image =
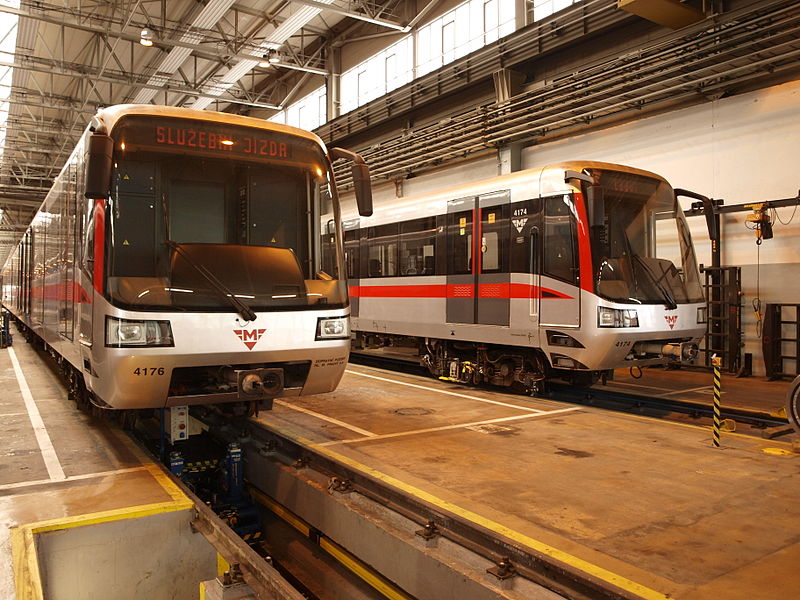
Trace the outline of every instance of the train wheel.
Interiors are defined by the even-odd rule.
[[[793,380],[787,395],[786,412],[789,422],[799,434],[800,432],[800,375]]]

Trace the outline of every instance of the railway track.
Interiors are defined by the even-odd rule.
[[[694,420],[713,420],[713,408],[711,400],[706,403],[681,399],[619,391],[600,384],[587,388],[580,388],[556,382],[549,382],[544,397],[555,400],[638,414],[655,418],[663,418],[684,421],[688,418]],[[763,432],[764,437],[775,437],[792,431],[790,424],[785,416],[779,416],[768,412],[751,409],[723,406],[721,413],[722,418],[736,424],[745,425]],[[381,356],[373,354],[351,353],[351,362],[399,372],[422,375],[429,375],[425,368],[409,360],[396,356]],[[489,387],[493,391],[503,393],[503,388]],[[734,427],[729,422],[728,427]]]

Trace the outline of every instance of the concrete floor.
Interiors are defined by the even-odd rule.
[[[800,536],[797,532],[800,490],[800,443],[794,435],[775,442],[734,434],[723,434],[721,449],[712,449],[709,429],[453,385],[421,377],[390,374],[375,369],[351,366],[336,393],[281,401],[263,419],[424,491],[501,528],[514,538],[555,549],[579,566],[601,570],[631,584],[644,597],[701,598],[791,598],[800,586]],[[68,401],[61,381],[27,344],[17,343],[13,348],[43,422],[36,435],[8,350],[0,350],[0,523],[0,556],[10,554],[9,530],[36,522],[168,501],[171,496],[133,445],[78,411]],[[14,599],[13,575],[8,560],[0,560],[0,598]],[[43,451],[42,428],[47,430],[52,449]]]
[[[35,535],[44,528],[58,533],[68,530],[77,533],[60,537],[61,541],[76,539],[78,532],[92,530],[94,537],[90,543],[76,542],[84,554],[97,545],[103,534],[96,527],[80,528],[80,523],[116,523],[145,514],[162,519],[167,512],[180,519],[179,510],[191,518],[191,502],[165,480],[160,468],[147,459],[133,443],[115,430],[79,411],[67,398],[62,382],[38,353],[19,337],[13,348],[0,350],[0,500],[0,599],[12,600],[16,597],[15,581],[29,578],[17,554],[12,566],[12,539],[21,539],[20,531]],[[109,578],[99,582],[100,588],[110,592],[110,581],[123,581],[122,570],[133,574],[138,561],[125,558],[125,538],[100,550],[107,562],[114,557],[117,570],[113,578],[94,561],[95,572]],[[47,562],[47,547],[52,544],[42,538],[39,551],[42,568],[42,584],[48,588],[47,567],[53,574],[64,560]],[[49,597],[89,597],[72,593],[79,588],[55,588],[50,580]],[[215,573],[215,554],[211,548],[196,550],[209,561],[210,579]],[[21,382],[14,368],[12,353],[25,376]],[[74,549],[55,554],[63,557],[76,556]],[[129,545],[126,552],[141,553],[142,548]],[[193,581],[190,592],[196,597],[196,585]],[[188,521],[184,530],[191,536]],[[73,565],[68,571],[79,573]],[[26,403],[25,388],[30,392]],[[76,584],[86,585],[86,578]],[[157,551],[147,555],[159,557]]]
[[[265,423],[287,430],[453,504],[509,530],[521,540],[531,540],[566,553],[578,564],[593,566],[624,579],[644,597],[699,598],[790,598],[800,589],[800,536],[797,529],[800,491],[800,442],[792,435],[773,442],[737,434],[723,434],[722,448],[713,449],[709,429],[542,400],[496,394],[419,377],[390,374],[367,367],[351,365],[337,392],[278,403],[272,413],[261,414]]]

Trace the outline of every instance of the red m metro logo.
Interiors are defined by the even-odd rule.
[[[677,321],[678,317],[678,315],[665,315],[665,319],[671,330],[672,329],[673,329]]]
[[[267,329],[257,329],[251,330],[235,329],[234,332],[251,351]]]

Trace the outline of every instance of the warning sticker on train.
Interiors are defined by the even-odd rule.
[[[235,329],[234,332],[242,341],[246,345],[248,349],[252,350],[255,345],[266,331],[266,329],[255,329],[253,330]]]

